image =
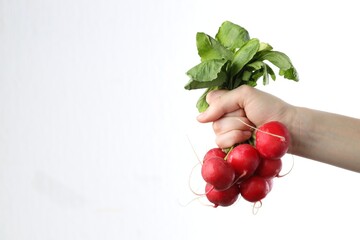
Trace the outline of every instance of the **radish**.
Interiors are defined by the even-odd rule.
[[[278,176],[282,168],[282,163],[281,159],[272,159],[264,158],[262,159],[261,159],[260,163],[255,173],[258,176],[260,176],[264,178],[273,178]]]
[[[207,183],[205,187],[206,195],[207,199],[212,203],[213,203],[215,208],[219,206],[223,206],[224,207],[229,206],[236,202],[238,198],[239,194],[239,190],[238,185],[233,185],[229,188],[225,190],[221,191],[215,189],[211,184]]]
[[[250,202],[257,202],[261,200],[266,197],[266,195],[270,192],[270,188],[269,184],[267,180],[261,177],[257,176],[253,176],[248,179],[244,181],[240,184],[240,193],[242,197],[246,200]]]
[[[201,173],[204,180],[212,185],[213,185],[216,190],[224,190],[228,188],[233,184],[235,177],[235,171],[223,158],[216,156],[209,158],[205,161],[204,162],[201,169]]]
[[[220,157],[224,159],[226,155],[226,153],[220,148],[213,148],[209,150],[205,155],[203,159],[204,162],[205,160],[210,158],[216,156]]]
[[[243,180],[253,175],[257,168],[260,162],[260,158],[257,151],[252,145],[248,144],[240,144],[232,149],[229,153],[227,157],[227,162],[228,160],[229,165],[231,165],[235,171],[239,179],[239,180]]]
[[[278,159],[282,157],[288,150],[290,142],[290,134],[288,130],[285,125],[277,121],[273,121],[266,123],[259,127],[256,132],[255,141],[255,146],[261,156],[265,158]]]

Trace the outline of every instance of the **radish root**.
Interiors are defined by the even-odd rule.
[[[200,199],[201,198],[203,197],[201,196],[199,196],[191,200],[185,204],[184,204],[179,201],[178,200],[179,205],[183,207],[187,207],[189,205],[193,202]]]
[[[254,203],[253,206],[253,210],[252,208],[253,215],[256,215],[261,207],[262,207],[262,202],[260,201],[258,201]]]
[[[194,165],[190,172],[188,180],[188,184],[190,191],[194,194],[198,196],[202,196],[206,194],[200,194],[195,192],[195,189],[194,191],[191,185],[191,180],[194,170],[200,163],[196,163],[198,164]]]
[[[294,159],[294,155],[290,155],[292,156],[292,165],[290,169],[287,173],[280,175],[276,176],[279,178],[284,177],[289,174],[292,170],[294,166],[295,160]]]
[[[240,119],[241,118],[235,118],[239,121],[250,128],[256,131],[262,132],[262,133],[270,135],[281,139],[281,141],[286,141],[285,137],[275,134],[264,131],[261,130],[255,127],[250,125],[251,124],[248,124]]]
[[[188,141],[191,147],[193,152],[197,159],[200,164],[202,165],[202,162],[199,157],[195,150],[195,149],[188,135],[186,135]]]

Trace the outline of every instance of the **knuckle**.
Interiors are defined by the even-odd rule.
[[[213,122],[212,126],[215,133],[217,133],[221,132],[222,127],[220,121],[217,121]]]

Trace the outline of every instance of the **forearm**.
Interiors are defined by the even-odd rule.
[[[360,172],[360,120],[340,115],[304,108],[295,107],[294,119],[289,122],[289,126],[292,136],[292,142],[289,153],[318,161],[354,171]]]

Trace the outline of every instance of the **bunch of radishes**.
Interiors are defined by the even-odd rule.
[[[222,89],[231,90],[244,85],[255,87],[261,77],[264,86],[268,84],[270,78],[276,80],[276,75],[270,64],[279,69],[278,75],[290,80],[299,81],[297,71],[287,55],[279,51],[274,51],[272,45],[260,41],[256,38],[251,38],[248,31],[244,28],[229,21],[223,22],[214,38],[203,32],[196,33],[196,45],[201,62],[190,69],[185,73],[191,78],[184,87],[188,90],[206,89],[195,105],[200,113],[206,111],[210,104],[206,100],[208,92]],[[206,183],[206,196],[215,206],[228,206],[234,203],[240,194],[244,199],[255,203],[262,200],[270,191],[273,183],[273,178],[278,176],[282,166],[281,158],[288,151],[290,136],[286,127],[278,122],[269,122],[258,128],[250,141],[239,143],[225,151],[221,149],[211,149],[204,158],[202,168],[202,175]]]
[[[288,150],[290,141],[290,135],[286,126],[278,121],[272,121],[265,124],[256,129],[254,143],[249,142],[237,144],[226,153],[226,152],[219,148],[214,148],[210,150],[205,154],[201,170],[201,174],[206,183],[205,192],[207,199],[216,206],[229,206],[236,202],[240,194],[247,201],[255,203],[260,201],[265,198],[272,188],[273,182],[273,178],[278,177],[282,167],[282,158]]]

